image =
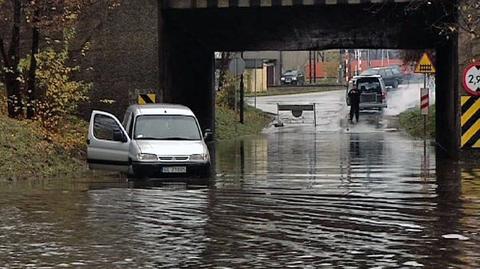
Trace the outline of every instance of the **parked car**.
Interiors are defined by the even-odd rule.
[[[350,105],[348,96],[348,92],[354,87],[360,90],[360,110],[376,109],[381,110],[387,107],[386,94],[387,94],[385,84],[381,76],[379,75],[362,75],[358,76],[355,76],[349,81],[347,89],[346,94],[347,105]]]
[[[403,82],[403,75],[399,67],[397,66],[390,66],[388,67],[383,67],[371,68],[361,73],[360,75],[366,76],[375,75],[380,75],[383,79],[386,86],[390,86],[395,89],[396,88]]]
[[[281,76],[281,84],[284,85],[290,84],[293,85],[303,85],[305,81],[305,79],[304,74],[297,70],[290,70],[286,72]]]
[[[88,144],[87,157],[90,169],[108,170],[121,172],[135,178],[169,178],[189,176],[207,178],[210,172],[210,155],[205,141],[210,139],[212,135],[208,129],[202,134],[197,120],[193,112],[186,106],[165,104],[149,104],[147,105],[133,105],[128,108],[122,123],[114,116],[106,112],[94,110],[91,115],[87,144]]]

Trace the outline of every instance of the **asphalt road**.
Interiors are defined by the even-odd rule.
[[[387,89],[387,103],[388,107],[382,112],[374,111],[362,111],[359,124],[353,126],[347,122],[349,109],[345,102],[346,94],[344,90],[336,91],[287,95],[256,97],[256,103],[254,98],[250,97],[246,99],[247,104],[254,106],[268,113],[277,114],[277,104],[316,104],[317,131],[337,131],[341,129],[352,129],[361,130],[373,126],[375,131],[382,129],[391,131],[392,127],[397,129],[398,125],[395,120],[395,116],[408,109],[419,105],[420,93],[420,89],[424,84],[414,83],[412,84],[402,84],[396,89]],[[280,111],[278,120],[287,125],[298,124],[313,124],[314,120],[314,116],[312,112],[304,112],[302,116],[297,118],[292,116],[291,112],[287,111]],[[429,81],[431,101],[429,102],[434,103],[435,97],[434,85],[433,81]]]

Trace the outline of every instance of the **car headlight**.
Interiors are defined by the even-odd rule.
[[[285,78],[283,77],[281,77],[281,80],[285,80]]]
[[[139,153],[137,156],[138,160],[141,161],[154,161],[158,160],[158,158],[156,154],[143,153]]]
[[[190,155],[190,158],[188,158],[192,161],[207,161],[209,157],[208,154],[204,153],[205,154],[196,154]]]
[[[297,80],[297,78],[296,77],[292,77],[292,80]]]

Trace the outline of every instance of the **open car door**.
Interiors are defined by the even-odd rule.
[[[129,161],[128,157],[129,153],[130,139],[127,134],[127,133],[116,117],[109,113],[94,110],[91,116],[88,134],[87,146],[87,159],[90,169],[105,170],[123,172],[128,172],[129,165]]]

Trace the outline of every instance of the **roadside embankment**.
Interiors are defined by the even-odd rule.
[[[0,180],[13,180],[31,178],[62,177],[78,177],[88,173],[84,160],[87,123],[76,118],[71,117],[62,124],[62,128],[56,133],[47,133],[38,122],[23,120],[21,121],[9,118],[3,112],[0,116],[0,147]]]
[[[246,106],[245,113],[244,124],[240,124],[238,114],[224,106],[216,106],[216,140],[225,140],[232,139],[238,137],[249,135],[259,134],[273,119],[270,115],[258,109],[252,107]]]
[[[34,178],[53,178],[66,177],[71,178],[89,176],[92,172],[87,169],[85,164],[86,142],[88,123],[75,117],[65,118],[61,124],[62,128],[55,132],[47,132],[39,122],[24,120],[11,119],[2,112],[0,116],[0,158],[0,180],[16,180]],[[217,107],[217,115],[216,120],[217,128],[216,139],[221,140],[230,139],[241,136],[257,134],[271,122],[272,118],[259,110],[248,107],[245,112],[245,124],[238,123],[238,116],[234,111],[221,107]]]
[[[412,136],[418,138],[422,138],[424,133],[423,115],[422,115],[420,110],[417,106],[417,108],[413,108],[399,114],[399,120],[401,129],[405,131]],[[427,138],[435,138],[435,106],[431,106],[429,113],[427,117]]]

